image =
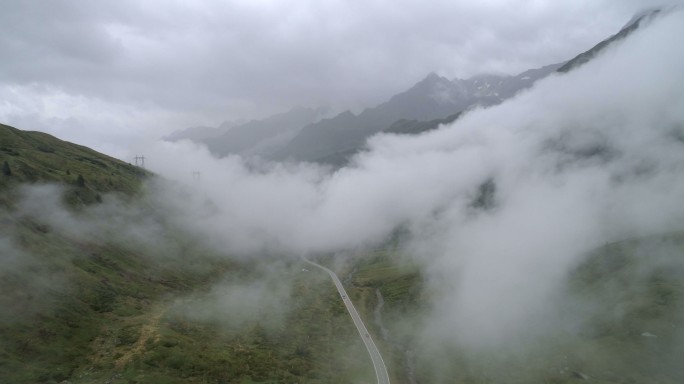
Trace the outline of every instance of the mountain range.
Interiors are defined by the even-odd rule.
[[[260,120],[255,120],[229,128],[224,124],[216,128],[206,127],[196,127],[175,132],[165,138],[172,141],[186,139],[205,144],[212,153],[220,157],[231,154],[256,155],[273,160],[283,160],[327,162],[342,153],[353,154],[362,148],[367,138],[379,132],[402,133],[408,134],[426,131],[427,127],[436,128],[435,124],[453,121],[448,118],[471,108],[495,105],[532,85],[536,81],[556,71],[563,64],[556,64],[526,71],[515,76],[482,75],[467,79],[450,80],[435,73],[430,74],[407,90],[392,97],[387,101],[375,107],[366,109],[357,115],[348,110],[330,118],[321,119],[325,114],[325,110],[300,107]],[[405,128],[408,121],[421,123],[422,128],[417,130]],[[343,156],[342,162],[332,161],[338,165],[344,163],[347,156]]]
[[[234,127],[221,134],[200,140],[202,143],[206,144],[210,151],[219,156],[225,156],[231,154],[255,155],[268,156],[272,151],[292,139],[299,131],[303,127],[319,120],[325,113],[325,108],[314,108],[295,107],[289,111],[260,120],[253,120]]]
[[[342,152],[356,152],[362,148],[367,138],[377,133],[389,130],[402,120],[412,120],[418,122],[426,122],[438,119],[442,119],[472,108],[495,105],[524,89],[529,87],[537,80],[555,71],[561,64],[556,64],[541,68],[527,71],[515,76],[477,76],[466,80],[460,79],[451,80],[432,73],[409,89],[392,97],[387,101],[373,108],[369,108],[357,115],[347,111],[332,118],[304,127],[300,133],[273,155],[273,159],[320,162]],[[412,133],[408,130],[401,133]]]
[[[188,139],[206,145],[213,154],[222,157],[232,154],[247,156],[255,156],[278,161],[300,161],[326,163],[335,166],[344,166],[352,156],[362,150],[368,138],[380,132],[399,134],[418,134],[451,122],[470,109],[495,105],[530,87],[537,81],[554,73],[565,73],[586,63],[607,47],[631,34],[645,22],[656,16],[662,10],[654,9],[639,13],[617,33],[568,61],[525,71],[515,76],[499,75],[480,75],[465,79],[448,79],[435,73],[431,73],[407,90],[391,97],[385,102],[356,114],[346,110],[333,117],[325,118],[327,110],[300,107],[260,120],[255,120],[232,126],[225,123],[218,127],[197,127],[175,132],[165,139],[170,140]]]

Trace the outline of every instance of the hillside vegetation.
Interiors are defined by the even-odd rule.
[[[140,168],[42,133],[23,131],[0,125],[0,164],[8,164],[0,179],[0,383],[255,383],[264,382],[345,383],[373,378],[372,366],[335,290],[325,275],[301,271],[300,261],[289,263],[268,257],[261,262],[238,260],[204,246],[201,240],[176,226],[148,192],[152,175]],[[269,279],[274,281],[263,294],[267,297],[271,288],[285,301],[275,310],[266,301],[252,305],[247,298],[235,307],[222,302],[221,293],[235,289],[249,296],[251,287]],[[268,264],[268,277],[259,271]]]
[[[46,133],[23,131],[0,123],[0,163],[2,167],[0,174],[0,189],[5,192],[10,187],[26,183],[56,183],[70,187],[66,197],[71,204],[92,203],[100,199],[102,194],[115,192],[131,196],[140,190],[142,180],[151,175],[143,169],[102,154],[83,146],[60,140]]]

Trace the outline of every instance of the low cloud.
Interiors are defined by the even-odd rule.
[[[290,310],[291,296],[291,284],[288,267],[275,263],[269,268],[258,268],[256,273],[238,278],[234,277],[217,283],[207,293],[198,293],[175,300],[171,313],[178,318],[201,322],[216,324],[228,330],[239,330],[243,327],[258,324],[267,329],[278,329],[284,322],[284,318]]]
[[[55,294],[62,294],[70,288],[68,278],[61,270],[46,264],[40,255],[33,252],[27,244],[36,240],[28,233],[11,227],[8,222],[3,222],[3,234],[0,237],[0,293],[0,308],[4,309],[0,312],[0,324],[22,321],[32,315],[54,309],[54,303],[49,296]]]
[[[278,254],[291,255],[339,251],[380,245],[400,227],[406,232],[405,247],[426,269],[431,290],[436,294],[428,329],[453,342],[480,348],[497,346],[536,329],[553,315],[548,312],[569,271],[584,259],[589,251],[609,242],[684,229],[684,209],[679,202],[684,190],[681,174],[684,164],[681,136],[684,113],[683,54],[673,49],[675,36],[682,36],[682,11],[675,10],[570,74],[552,76],[515,98],[495,107],[471,111],[453,124],[416,137],[378,135],[370,140],[367,151],[357,156],[350,167],[333,172],[315,165],[249,164],[237,156],[214,160],[205,149],[189,143],[160,143],[148,151],[154,170],[189,185],[190,197],[183,201],[183,225],[205,235],[214,245],[238,255]],[[190,182],[194,170],[201,170],[201,180]]]

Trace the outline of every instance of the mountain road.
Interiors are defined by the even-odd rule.
[[[335,273],[331,270],[307,259],[302,256],[301,259],[307,263],[323,270],[329,274],[335,285],[359,333],[361,338],[369,353],[375,370],[378,384],[389,384],[390,382],[386,366],[379,351],[366,327],[348,296],[341,282]]]

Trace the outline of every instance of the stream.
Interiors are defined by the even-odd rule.
[[[414,373],[415,369],[415,357],[413,351],[404,347],[404,346],[390,338],[389,331],[384,325],[382,318],[382,309],[384,305],[384,299],[379,289],[375,289],[377,301],[377,305],[374,309],[374,322],[380,331],[380,335],[384,341],[393,347],[403,352],[404,356],[404,365],[406,377],[410,384],[417,384]]]
[[[384,325],[382,318],[382,309],[385,303],[382,295],[380,289],[376,288],[375,291],[377,302],[377,304],[373,311],[373,322],[378,329],[379,329],[382,340],[393,348],[403,352],[404,358],[404,364],[402,364],[406,378],[409,384],[418,384],[415,378],[415,355],[413,351],[398,342],[391,339],[390,332]],[[346,285],[353,286],[353,278],[358,269],[355,265],[352,270],[348,273],[342,281]]]

